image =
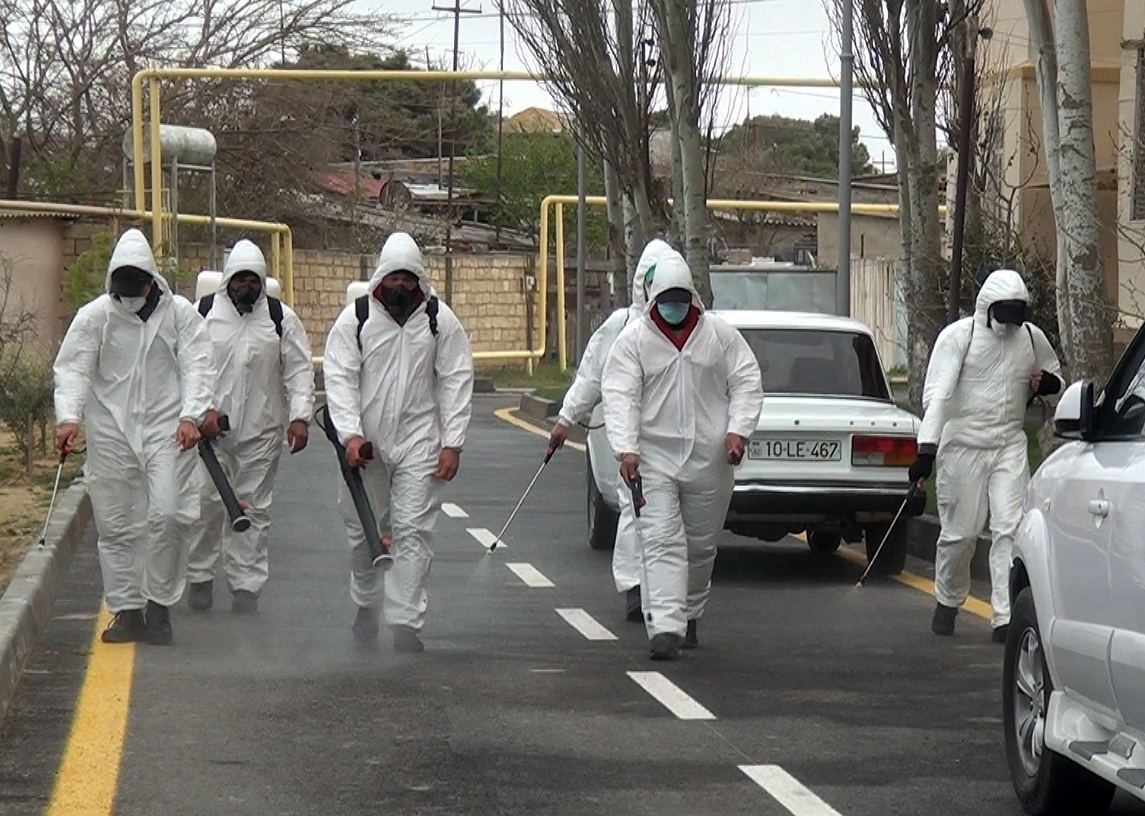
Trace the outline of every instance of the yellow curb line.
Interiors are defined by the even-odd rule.
[[[69,736],[45,816],[109,816],[114,809],[126,731],[133,676],[135,644],[104,644],[99,637],[110,621],[111,614],[101,606],[92,640],[90,653]]]
[[[514,409],[507,408],[495,411],[494,413],[497,418],[517,428],[547,439],[550,435],[549,432],[511,414]],[[565,443],[565,446],[577,451],[582,452],[586,450],[585,445],[569,441]]]

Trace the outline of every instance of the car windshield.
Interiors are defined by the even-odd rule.
[[[788,394],[857,397],[890,400],[889,389],[872,339],[867,335],[853,332],[804,329],[764,329],[740,328],[760,364],[764,394]]]

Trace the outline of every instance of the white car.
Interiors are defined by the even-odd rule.
[[[1104,814],[1117,787],[1145,802],[1145,333],[1142,329],[1123,356],[1098,401],[1091,383],[1074,383],[1064,393],[1055,412],[1055,433],[1068,441],[1047,458],[1030,482],[1021,526],[1015,540],[1010,586],[1013,609],[1005,650],[1003,680],[1004,734],[1010,775],[1021,803],[1029,814]]]
[[[775,311],[716,311],[742,333],[760,361],[765,398],[763,410],[743,464],[736,469],[736,485],[725,527],[738,534],[777,542],[789,534],[806,531],[809,546],[815,551],[834,552],[843,540],[854,542],[865,538],[869,558],[882,541],[893,518],[908,497],[908,466],[916,459],[918,418],[896,406],[869,328],[857,321],[833,316]],[[591,546],[600,550],[612,547],[615,537],[619,480],[615,456],[609,445],[597,407],[588,438],[588,516]],[[879,557],[878,570],[888,574],[902,572],[907,550],[906,524],[899,522]],[[922,514],[926,496],[917,493],[906,504],[903,518]]]

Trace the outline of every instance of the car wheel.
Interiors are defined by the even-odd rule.
[[[904,570],[906,560],[908,540],[906,523],[901,521],[891,530],[889,525],[873,525],[865,528],[864,533],[866,551],[869,564],[878,555],[877,561],[872,571],[882,575],[898,575]],[[878,551],[881,544],[881,553]]]
[[[587,523],[589,534],[589,546],[595,550],[612,550],[615,545],[619,516],[606,502],[595,481],[591,458],[591,454],[586,451],[587,479]]]
[[[1020,592],[1014,602],[1005,650],[1003,672],[1003,717],[1006,754],[1012,783],[1025,811],[1034,816],[1065,816],[1069,814],[1102,814],[1107,812],[1115,787],[1071,760],[1046,748],[1044,738],[1047,709],[1053,686],[1044,657],[1032,591],[1028,586]]]
[[[840,546],[842,538],[840,534],[820,531],[812,531],[807,536],[807,542],[810,548],[813,552],[827,554],[836,552]]]

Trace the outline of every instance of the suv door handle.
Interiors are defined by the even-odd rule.
[[[1092,515],[1100,517],[1107,517],[1110,510],[1110,503],[1106,500],[1091,500],[1088,504],[1088,512]]]

